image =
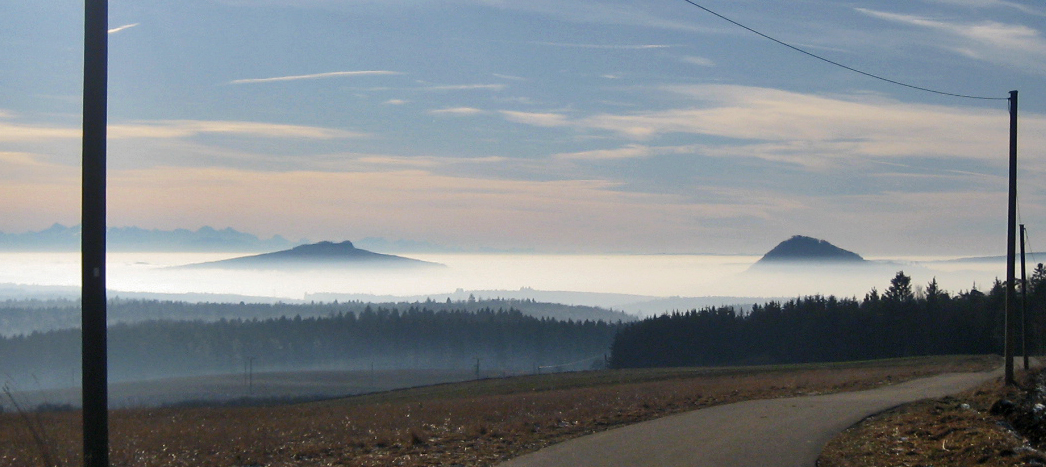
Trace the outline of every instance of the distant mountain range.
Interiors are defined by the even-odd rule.
[[[292,241],[278,235],[265,239],[230,228],[218,229],[207,226],[195,230],[183,229],[167,230],[147,229],[132,227],[110,227],[107,232],[107,247],[110,251],[127,252],[270,252],[310,243],[307,239]],[[77,225],[69,227],[57,223],[46,229],[22,233],[0,233],[0,251],[64,252],[80,251],[81,226]],[[463,249],[447,247],[426,242],[400,239],[392,240],[376,237],[367,237],[355,242],[358,247],[375,251],[387,251],[401,253],[532,253],[532,250]]]
[[[107,230],[107,248],[111,251],[188,252],[271,251],[289,248],[307,242],[307,240],[293,242],[278,235],[265,239],[229,228],[219,230],[206,226],[193,231],[186,229],[165,230],[145,229],[134,227],[112,227]],[[0,232],[0,251],[79,251],[81,239],[81,225],[68,227],[57,223],[44,230],[16,234]]]
[[[317,243],[297,246],[291,249],[218,261],[194,264],[181,267],[236,269],[265,269],[282,270],[335,268],[404,269],[446,267],[441,264],[423,261],[399,256],[378,253],[356,248],[349,240],[338,243],[325,241]]]

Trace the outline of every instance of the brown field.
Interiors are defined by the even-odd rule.
[[[238,401],[248,397],[265,400],[315,400],[386,391],[410,387],[475,380],[474,370],[379,370],[336,371],[256,372],[249,378],[243,374],[227,374],[115,383],[109,385],[110,407],[115,408],[149,407],[192,404],[201,400],[211,404]],[[34,407],[42,404],[59,405],[80,405],[79,388],[13,392],[13,396],[23,407]],[[0,400],[0,405],[11,405],[9,400]]]
[[[434,465],[486,466],[569,438],[683,411],[745,400],[864,389],[943,372],[984,370],[999,365],[996,357],[937,357],[856,363],[708,369],[619,370],[501,378],[441,385],[304,404],[233,408],[129,409],[111,412],[111,460],[113,466],[411,466]],[[78,412],[34,413],[7,413],[0,415],[0,466],[22,467],[52,465],[71,466],[80,464],[80,417]]]

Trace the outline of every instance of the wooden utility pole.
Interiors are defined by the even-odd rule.
[[[83,97],[82,179],[82,367],[83,442],[85,467],[109,467],[106,282],[106,168],[108,1],[104,0],[85,0],[84,73]]]
[[[1028,285],[1026,273],[1026,256],[1025,252],[1026,234],[1025,224],[1020,224],[1020,241],[1021,295],[1021,342],[1024,370],[1029,370],[1029,356],[1028,345],[1029,337],[1028,314],[1027,310],[1028,306]]]
[[[1009,106],[1010,116],[1009,187],[1008,215],[1007,228],[1008,235],[1007,248],[1007,267],[1006,296],[1004,316],[1004,338],[1005,380],[1007,385],[1015,385],[1014,368],[1014,353],[1016,337],[1015,327],[1016,323],[1015,278],[1016,214],[1017,184],[1017,125],[1018,91],[1010,91]]]

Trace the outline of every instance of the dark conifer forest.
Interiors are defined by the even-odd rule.
[[[201,304],[140,300],[115,300],[110,304],[119,315],[151,320],[110,324],[110,373],[112,381],[241,372],[249,360],[255,370],[471,369],[478,363],[485,370],[508,374],[599,368],[608,354],[611,368],[772,364],[861,360],[939,354],[1001,354],[1005,290],[998,280],[987,293],[974,289],[953,294],[939,288],[935,280],[920,288],[900,271],[882,294],[873,288],[863,299],[809,296],[742,309],[727,306],[669,313],[633,322],[529,316],[513,306],[493,308],[480,301],[371,305],[362,303],[260,304]],[[0,337],[0,378],[21,383],[24,389],[75,385],[80,363],[80,331],[66,328]],[[1031,318],[1029,351],[1038,354],[1046,305],[1046,267],[1040,264],[1034,271],[1026,294]],[[9,317],[62,316],[77,310],[77,302],[30,301],[0,306]],[[589,313],[596,311],[560,305],[519,302],[528,312]],[[254,318],[228,318],[237,314]]]
[[[941,354],[989,354],[1002,352],[1005,287],[998,280],[987,294],[974,289],[953,295],[939,288],[935,280],[922,288],[914,288],[909,277],[900,272],[891,280],[891,286],[882,294],[873,288],[863,299],[810,296],[782,302],[771,302],[743,311],[730,307],[717,307],[666,314],[628,325],[616,337],[611,349],[610,366],[618,368],[764,364],[845,361]],[[1046,269],[1040,264],[1029,281],[1027,298],[1031,317],[1029,352],[1040,353],[1040,323],[1046,301]]]
[[[404,309],[366,307],[361,312],[339,311],[339,305],[328,305],[335,311],[323,317],[286,317],[263,319],[221,319],[217,321],[156,321],[111,325],[109,332],[109,361],[111,380],[118,381],[193,375],[241,372],[249,359],[255,371],[325,369],[471,369],[478,363],[487,372],[500,370],[511,373],[587,369],[602,362],[620,323],[564,320],[528,316],[515,309],[432,310],[421,304]],[[0,376],[7,379],[44,387],[71,385],[80,366],[80,333],[76,328],[0,338]],[[142,308],[174,306],[164,302],[134,302]],[[182,304],[178,306],[207,306]]]

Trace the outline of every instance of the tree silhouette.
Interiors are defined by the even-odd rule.
[[[914,296],[911,284],[911,278],[903,273],[903,271],[899,271],[896,275],[890,282],[891,284],[884,294],[884,299],[895,302],[909,302],[914,300]]]

